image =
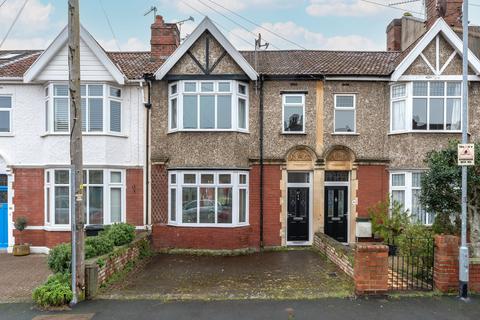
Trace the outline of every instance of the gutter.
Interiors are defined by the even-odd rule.
[[[146,127],[145,144],[146,148],[145,160],[145,174],[146,178],[145,183],[145,225],[151,225],[150,216],[149,206],[150,196],[150,118],[152,105],[151,100],[151,92],[152,84],[151,82],[154,78],[152,74],[144,74],[144,77],[143,77],[148,89],[148,95],[147,100],[144,104],[146,111]]]
[[[260,249],[264,249],[264,91],[263,84],[264,80],[262,75],[260,75],[259,86],[260,86],[259,105],[259,141],[260,163],[260,244]]]

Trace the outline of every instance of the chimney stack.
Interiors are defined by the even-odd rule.
[[[387,27],[386,31],[387,37],[387,51],[401,51],[402,49],[402,19],[393,19]]]
[[[151,57],[153,60],[160,59],[164,59],[171,55],[176,49],[180,43],[180,33],[178,27],[176,23],[165,23],[162,16],[158,15],[155,18],[155,22],[151,26]]]
[[[463,0],[426,0],[425,4],[426,10],[426,28],[429,29],[435,22],[438,18],[442,17],[450,27],[462,27],[462,20],[461,22]]]

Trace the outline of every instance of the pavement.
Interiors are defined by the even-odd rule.
[[[33,289],[45,281],[50,273],[51,273],[47,265],[47,255],[33,254],[26,256],[17,257],[6,253],[0,253],[0,302],[32,301],[32,293]]]
[[[166,303],[153,300],[97,300],[80,303],[70,311],[54,312],[42,312],[32,308],[32,304],[0,304],[0,320],[47,319],[79,320],[124,319],[167,319],[184,320],[188,319],[209,320],[225,319],[234,320],[246,319],[253,320],[259,319],[292,320],[306,319],[345,320],[353,319],[358,320],[373,320],[377,319],[400,320],[450,320],[480,319],[480,296],[472,298],[470,302],[466,303],[453,297],[406,298],[384,299],[349,299],[329,298],[317,300],[285,301],[253,301],[175,302]]]
[[[159,254],[154,256],[142,270],[132,272],[123,280],[103,290],[100,297],[111,299],[157,299],[162,301],[177,300],[226,300],[249,299],[312,299],[330,297],[349,297],[353,295],[353,284],[351,279],[323,256],[312,250],[290,250],[286,251],[274,251],[235,256],[208,256],[173,254]]]

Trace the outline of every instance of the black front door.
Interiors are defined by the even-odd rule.
[[[288,187],[288,208],[287,231],[287,241],[309,241],[309,187]]]
[[[335,239],[340,242],[348,242],[347,236],[348,220],[348,186],[325,186],[325,209],[324,213],[325,217],[325,234]]]

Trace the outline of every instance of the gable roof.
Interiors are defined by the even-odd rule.
[[[463,45],[462,41],[458,36],[447,24],[442,18],[439,18],[429,30],[410,47],[408,52],[398,64],[392,74],[392,81],[397,81],[415,60],[439,33],[443,35],[445,39],[455,50],[458,54],[463,55]],[[468,58],[469,64],[476,74],[480,74],[480,60],[469,48],[468,53]]]
[[[36,61],[28,68],[24,75],[24,82],[28,83],[34,80],[47,65],[51,60],[63,47],[67,45],[68,37],[68,31],[66,26],[45,51],[43,51]],[[125,80],[125,75],[120,70],[112,61],[104,50],[87,30],[82,26],[80,26],[80,37],[97,58],[105,67],[118,84],[124,84]]]
[[[156,80],[161,80],[187,52],[189,49],[204,32],[208,30],[232,58],[240,67],[251,80],[255,80],[258,78],[258,74],[254,69],[227,39],[218,29],[208,17],[205,17],[202,21],[188,37],[175,51],[155,73]]]

